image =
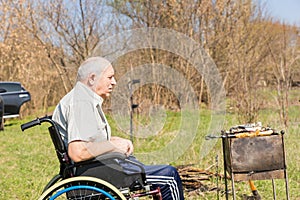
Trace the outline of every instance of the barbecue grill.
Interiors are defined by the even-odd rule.
[[[284,146],[284,131],[278,132],[270,128],[263,128],[260,123],[256,124],[241,125],[233,127],[228,131],[222,131],[221,136],[222,140],[224,167],[225,186],[226,194],[226,200],[228,200],[228,173],[231,179],[231,184],[233,199],[234,200],[236,199],[235,188],[235,181],[272,180],[273,194],[273,198],[276,199],[276,192],[274,179],[285,179],[286,199],[289,200],[288,179],[286,161]]]

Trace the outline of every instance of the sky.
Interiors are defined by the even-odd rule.
[[[268,9],[270,15],[275,19],[277,19],[288,24],[300,26],[300,0],[260,0],[261,2],[265,2]]]

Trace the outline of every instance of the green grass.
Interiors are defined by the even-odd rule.
[[[45,126],[38,127],[21,133],[20,124],[25,121],[10,120],[6,124],[5,131],[1,132],[0,143],[1,141],[0,152],[1,161],[0,159],[0,199],[37,199],[43,188],[43,187],[58,170],[58,164],[56,160],[55,153],[50,140],[50,136],[47,134],[47,130]]]
[[[37,199],[48,181],[59,171],[59,167],[53,147],[45,125],[35,127],[24,132],[21,132],[20,125],[25,122],[34,119],[34,117],[27,117],[26,119],[20,120],[17,119],[6,121],[4,131],[0,132],[0,199]],[[201,158],[201,150],[203,146],[208,145],[203,137],[209,133],[207,128],[211,122],[211,116],[209,111],[203,110],[200,114],[200,122],[192,142],[178,160],[174,160],[170,163],[177,166],[179,165],[192,164],[197,167],[204,169],[208,169],[212,172],[216,172],[215,157],[218,156],[219,160],[219,172],[223,173],[221,140],[217,140],[211,151],[203,158]],[[300,155],[299,157],[300,141],[299,137],[300,129],[300,111],[299,106],[293,106],[290,113],[291,125],[285,136],[285,141],[289,181],[290,200],[300,200]],[[134,139],[135,148],[135,152],[142,153],[154,151],[159,151],[174,139],[180,126],[181,113],[167,112],[167,116],[163,128],[158,134],[145,138]],[[270,180],[254,181],[263,199],[272,199],[272,185]],[[276,117],[277,114],[272,112],[272,110],[265,110],[259,115],[263,125],[270,124],[275,128],[281,128]],[[187,196],[187,199],[216,199],[217,191],[199,191],[197,195],[193,195]],[[249,185],[244,182],[235,183],[237,195],[250,194]],[[284,180],[276,180],[277,195],[277,199],[285,199]],[[233,125],[236,125],[236,116],[232,114],[227,114],[224,128],[228,128]],[[125,134],[118,130],[115,122],[110,118],[113,133],[121,136],[129,138],[129,134]],[[212,187],[216,185],[216,179],[213,178],[209,181],[203,183]],[[222,180],[218,187],[225,188]],[[164,161],[159,157],[157,157],[157,162]],[[219,199],[226,199],[222,194]],[[176,148],[170,151],[177,152]]]

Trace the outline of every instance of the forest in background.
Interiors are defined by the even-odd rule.
[[[55,106],[62,97],[72,88],[75,81],[77,69],[81,62],[91,55],[100,42],[113,35],[130,29],[153,27],[169,29],[179,32],[196,41],[208,53],[215,63],[222,77],[228,103],[228,109],[239,114],[241,122],[250,122],[256,120],[259,110],[269,106],[263,95],[265,90],[272,91],[276,101],[272,106],[278,110],[280,121],[288,127],[288,106],[296,102],[289,102],[289,93],[293,86],[297,86],[300,81],[300,27],[284,24],[271,18],[263,5],[256,5],[252,0],[186,0],[182,1],[170,0],[159,1],[155,0],[99,0],[95,1],[79,0],[0,0],[0,6],[0,72],[0,81],[20,81],[23,85],[32,94],[32,100],[22,108],[22,114],[47,113],[49,108]],[[210,107],[210,94],[203,77],[199,76],[187,61],[177,55],[158,49],[142,49],[123,56],[112,64],[120,70],[116,74],[116,79],[136,66],[147,63],[161,63],[180,71],[190,82],[200,102]],[[171,94],[169,90],[158,85],[147,85],[134,94],[135,101],[142,102],[140,110],[147,109],[148,104],[161,104],[171,109],[178,107],[178,100]],[[105,105],[109,109],[109,102]]]

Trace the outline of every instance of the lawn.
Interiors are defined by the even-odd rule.
[[[24,132],[20,131],[20,125],[35,118],[29,116],[21,120],[17,119],[6,121],[4,131],[0,132],[0,191],[0,199],[37,199],[48,181],[59,171],[59,167],[53,147],[48,134],[46,125],[37,126]],[[206,169],[214,173],[218,169],[219,173],[223,174],[222,157],[222,150],[221,141],[217,139],[212,149],[203,157],[201,157],[201,148],[205,142],[205,136],[207,133],[207,127],[210,123],[210,112],[204,109],[201,113],[199,126],[191,144],[186,149],[184,153],[177,160],[173,160],[171,164],[176,166],[189,164],[200,169]],[[300,200],[300,141],[299,137],[300,129],[300,110],[298,105],[291,109],[291,114],[290,118],[291,124],[285,135],[285,142],[288,171],[290,200]],[[180,125],[180,114],[172,112],[167,112],[166,120],[160,134],[134,140],[136,153],[142,153],[156,151],[165,146],[176,136],[176,130]],[[270,180],[254,181],[263,199],[272,199],[272,185]],[[262,111],[261,118],[263,125],[267,124],[278,129],[282,128],[275,119],[276,114],[268,110]],[[193,195],[187,194],[187,199],[217,199],[217,190],[207,191],[202,191],[198,190]],[[235,184],[237,194],[239,199],[242,194],[251,194],[248,184],[244,182],[239,182]],[[284,180],[275,180],[276,186],[277,199],[285,199],[285,189]],[[227,114],[224,128],[228,128],[236,124],[236,117],[232,114]],[[111,122],[113,132],[124,137],[130,137],[120,132],[113,120],[109,118]],[[209,181],[202,183],[212,187],[216,187],[216,180],[213,176]],[[224,187],[223,180],[219,180],[219,186],[223,191]],[[225,198],[220,190],[220,200]],[[216,166],[216,155],[218,158],[218,166]],[[160,158],[157,158],[156,162],[160,163]]]

